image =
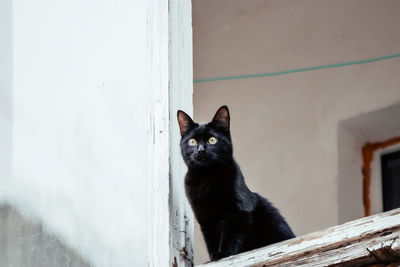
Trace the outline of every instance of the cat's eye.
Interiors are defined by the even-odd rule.
[[[208,143],[212,145],[217,143],[217,141],[218,141],[216,137],[210,137],[208,141]]]
[[[190,146],[196,146],[197,145],[197,141],[196,140],[192,138],[193,139],[189,139],[188,144]]]

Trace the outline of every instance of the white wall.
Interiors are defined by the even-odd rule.
[[[280,209],[297,235],[325,228],[339,223],[339,203],[342,196],[338,190],[339,177],[338,142],[339,122],[390,106],[400,102],[400,58],[367,64],[320,70],[270,77],[201,83],[194,84],[194,114],[197,121],[209,121],[219,105],[227,104],[231,111],[234,154],[241,167],[249,187],[267,197]],[[264,73],[366,59],[400,53],[400,33],[398,29],[400,22],[400,2],[393,0],[379,1],[375,0],[327,1],[314,0],[300,1],[284,0],[280,1],[194,0],[193,6],[194,48],[194,79]],[[207,261],[204,245],[198,240],[195,245],[197,263]],[[362,204],[360,194],[347,196],[347,201]],[[362,205],[355,209],[362,211]],[[357,192],[362,188],[352,188]],[[197,231],[197,240],[201,238]]]
[[[0,129],[12,130],[12,167],[12,175],[3,176],[0,180],[0,199],[35,217],[52,233],[88,261],[97,266],[169,266],[169,228],[168,205],[169,174],[168,29],[168,1],[83,1],[17,0],[13,2],[2,0],[0,5],[7,8],[6,17],[0,16],[1,20],[11,18],[13,23],[1,24],[1,46],[1,68],[6,70],[6,78],[1,74],[0,84],[2,105]],[[12,57],[8,56],[10,49],[10,36],[12,36]],[[1,168],[10,168],[10,161]],[[12,82],[8,79],[12,72]]]
[[[0,148],[0,177],[9,177],[11,174],[12,138],[12,60],[12,5],[11,0],[0,0]]]

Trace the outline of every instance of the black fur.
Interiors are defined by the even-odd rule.
[[[185,179],[185,186],[186,194],[202,230],[210,258],[213,261],[232,255],[247,251],[292,238],[294,234],[277,209],[267,200],[256,193],[251,192],[246,185],[242,174],[238,165],[233,158],[233,151],[229,127],[230,119],[228,108],[224,106],[219,109],[211,122],[206,124],[196,124],[184,111],[178,111],[178,120],[182,136],[181,143],[181,152],[188,169]],[[217,143],[212,145],[208,141],[212,136],[217,138]],[[198,144],[191,146],[187,143],[194,137]]]

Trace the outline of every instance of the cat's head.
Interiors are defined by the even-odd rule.
[[[184,111],[179,110],[177,114],[180,131],[182,137],[180,145],[183,158],[186,164],[189,168],[194,167],[202,167],[218,165],[223,165],[232,160],[232,145],[230,131],[230,118],[229,111],[227,106],[222,106],[217,111],[211,122],[202,124],[195,123]]]

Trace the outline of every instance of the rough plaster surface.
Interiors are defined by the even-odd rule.
[[[236,158],[241,166],[247,182],[251,189],[269,198],[281,211],[298,235],[325,228],[339,223],[339,205],[341,197],[338,190],[339,177],[338,140],[338,128],[341,121],[384,108],[400,102],[400,59],[394,59],[363,65],[314,71],[271,77],[194,84],[194,116],[197,121],[208,121],[219,106],[225,104],[230,107],[232,120],[232,134]],[[321,1],[317,0],[297,1],[284,1],[194,0],[193,5],[194,53],[194,78],[204,78],[261,73],[365,59],[398,53],[400,45],[399,17],[400,1],[353,0],[349,1]],[[195,257],[197,263],[206,262],[207,256],[198,228],[196,232]],[[354,195],[354,199],[347,200],[359,202],[359,195]],[[360,189],[353,188],[357,194]]]

